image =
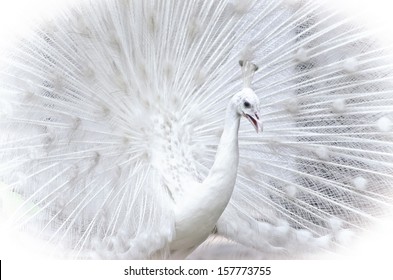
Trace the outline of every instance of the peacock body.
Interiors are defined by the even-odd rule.
[[[65,257],[114,259],[246,257],[259,258],[297,258],[323,252],[335,252],[371,229],[372,224],[391,215],[393,170],[392,114],[393,96],[391,50],[378,42],[366,28],[328,7],[322,1],[224,0],[171,1],[102,0],[84,1],[65,10],[46,23],[37,26],[2,58],[0,77],[0,178],[4,183],[1,206],[6,204],[6,194],[21,199],[6,220],[12,227],[44,241]],[[263,123],[263,132],[257,134],[246,118],[258,131]],[[242,71],[237,63],[243,61]]]

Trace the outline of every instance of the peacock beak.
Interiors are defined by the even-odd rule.
[[[261,121],[257,112],[255,112],[255,113],[251,115],[249,114],[244,114],[244,116],[248,119],[255,129],[257,133],[262,132],[263,130],[263,125]]]

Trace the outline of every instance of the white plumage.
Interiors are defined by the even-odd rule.
[[[248,258],[297,258],[325,252],[336,252],[371,229],[371,224],[391,216],[393,172],[392,114],[393,96],[391,50],[377,41],[367,29],[319,1],[228,0],[212,1],[171,1],[99,0],[73,5],[46,23],[37,26],[2,58],[0,105],[0,178],[5,184],[2,190],[3,213],[10,195],[20,201],[7,218],[13,227],[50,244],[55,253],[74,258]]]

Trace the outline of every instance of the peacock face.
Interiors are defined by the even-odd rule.
[[[240,94],[239,102],[238,106],[239,110],[239,113],[247,119],[248,119],[255,129],[257,133],[262,132],[263,130],[263,126],[261,121],[259,117],[259,112],[260,104],[258,96],[257,96],[251,88],[244,88]]]

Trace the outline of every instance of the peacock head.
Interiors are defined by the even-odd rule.
[[[263,126],[261,121],[259,117],[259,110],[260,104],[258,96],[255,93],[251,88],[243,88],[241,92],[239,93],[237,101],[237,109],[239,114],[247,119],[252,124],[258,134],[260,132],[263,130]]]
[[[257,133],[263,130],[262,122],[261,122],[258,114],[260,106],[259,98],[251,88],[251,82],[254,74],[258,69],[257,65],[254,64],[249,61],[244,61],[242,60],[238,62],[242,68],[243,76],[243,81],[244,87],[240,93],[238,97],[238,113],[248,119],[255,129]]]

